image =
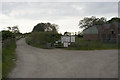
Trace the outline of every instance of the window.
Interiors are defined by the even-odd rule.
[[[111,31],[111,34],[114,34],[114,31]]]

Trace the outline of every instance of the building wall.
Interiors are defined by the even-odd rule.
[[[105,42],[117,42],[118,38],[117,34],[118,36],[118,27],[113,24],[109,24],[111,25],[107,28],[105,28],[107,27],[102,25],[100,31],[99,29],[100,41]],[[111,33],[114,32],[114,34]]]
[[[96,33],[92,34],[89,33],[88,35],[88,33],[83,35],[84,39],[87,40],[100,40],[102,42],[117,42],[117,44],[120,39],[118,36],[119,33],[120,35],[120,27],[117,27],[115,24],[111,23],[113,24],[109,24],[109,26],[102,24],[104,25],[99,26],[98,31],[98,35],[97,33],[95,34]],[[112,33],[114,30],[114,34]],[[89,27],[88,29],[90,30]],[[87,30],[86,29],[86,31],[87,31]],[[89,32],[90,32],[90,31],[89,30]]]
[[[86,34],[82,37],[86,40],[99,40],[99,38],[98,34]]]

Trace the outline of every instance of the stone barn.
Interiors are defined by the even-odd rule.
[[[114,22],[110,24],[105,24],[101,25],[99,32],[100,36],[99,36],[101,41],[104,42],[112,42],[110,43],[114,42],[112,43],[117,42],[118,42],[118,37],[120,33],[119,34],[120,30],[120,23],[116,22]]]
[[[100,25],[95,25],[95,26],[88,28],[84,30],[83,31],[83,38],[86,40],[99,40],[99,30],[98,29]]]
[[[85,40],[98,40],[102,42],[109,42],[114,43],[119,41],[120,29],[120,23],[116,22],[114,22],[110,24],[96,25],[94,26],[84,30],[83,32],[83,36]]]

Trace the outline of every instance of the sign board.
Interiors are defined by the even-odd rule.
[[[62,42],[64,47],[69,47],[67,46],[71,45],[71,42],[75,42],[75,36],[61,36],[61,44]]]
[[[62,35],[61,40],[62,43],[67,42],[75,42],[75,36],[63,36]]]
[[[64,47],[68,47],[68,43],[66,42],[64,42]]]
[[[71,42],[75,42],[75,36],[71,36]]]
[[[70,36],[63,36],[62,35],[61,40],[62,43],[66,42],[70,42]]]

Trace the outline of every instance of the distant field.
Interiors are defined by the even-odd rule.
[[[118,49],[118,44],[114,43],[102,43],[98,41],[96,41],[84,40],[84,38],[82,38],[76,37],[76,42],[75,43],[71,43],[73,44],[67,48],[64,49],[73,50],[96,50],[109,49]]]

